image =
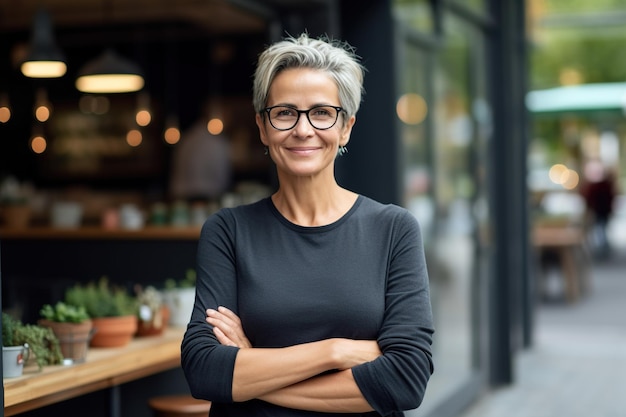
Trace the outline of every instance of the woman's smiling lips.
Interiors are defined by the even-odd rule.
[[[314,147],[308,146],[306,147],[289,147],[287,148],[290,152],[301,155],[308,155],[320,149],[319,147]]]

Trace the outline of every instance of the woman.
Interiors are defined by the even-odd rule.
[[[345,151],[361,100],[363,70],[352,50],[343,43],[310,38],[305,34],[276,43],[260,55],[254,79],[253,101],[261,140],[276,166],[279,186],[273,195],[254,204],[221,210],[206,221],[201,234],[198,252],[196,303],[182,345],[182,365],[193,396],[213,401],[211,416],[281,416],[342,415],[401,416],[403,411],[420,405],[433,368],[430,348],[433,330],[427,273],[419,228],[413,216],[400,207],[382,204],[338,186],[334,176],[334,158]]]

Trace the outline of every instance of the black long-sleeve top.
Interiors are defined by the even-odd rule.
[[[182,366],[193,396],[213,401],[211,416],[254,417],[258,416],[287,417],[343,415],[311,412],[280,407],[258,400],[236,403],[232,399],[233,370],[238,348],[220,345],[205,319],[205,309],[224,306],[234,311],[241,318],[244,330],[253,347],[282,347],[336,337],[377,341],[383,354],[375,360],[352,368],[353,376],[364,397],[376,411],[360,415],[377,416],[402,416],[402,410],[414,409],[421,403],[429,378],[433,371],[431,348],[433,329],[427,271],[418,222],[408,211],[397,206],[381,204],[360,195],[351,210],[335,223],[317,227],[304,227],[293,224],[283,217],[268,198],[253,204],[222,210],[210,217],[203,226],[198,249],[196,302],[182,345]]]

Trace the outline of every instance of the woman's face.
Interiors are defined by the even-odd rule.
[[[284,174],[295,176],[315,176],[321,173],[332,173],[335,159],[339,146],[346,146],[356,117],[345,120],[346,114],[341,112],[334,126],[326,130],[315,129],[310,123],[305,114],[301,114],[297,123],[292,129],[281,131],[274,128],[269,122],[267,113],[263,116],[257,114],[256,119],[262,143],[269,148],[269,152],[279,171]],[[277,75],[271,85],[268,96],[267,107],[281,105],[303,110],[322,105],[340,106],[338,89],[333,79],[322,71],[304,68],[285,69]]]

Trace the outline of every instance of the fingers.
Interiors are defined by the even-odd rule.
[[[220,343],[221,344],[227,346],[232,346],[237,347],[237,344],[228,338],[218,327],[214,327],[213,330],[214,333]]]
[[[207,316],[206,321],[214,327],[213,331],[219,342],[224,345],[235,346],[242,348],[252,347],[245,334],[239,317],[229,309],[220,306],[218,310],[208,309],[206,312]]]

